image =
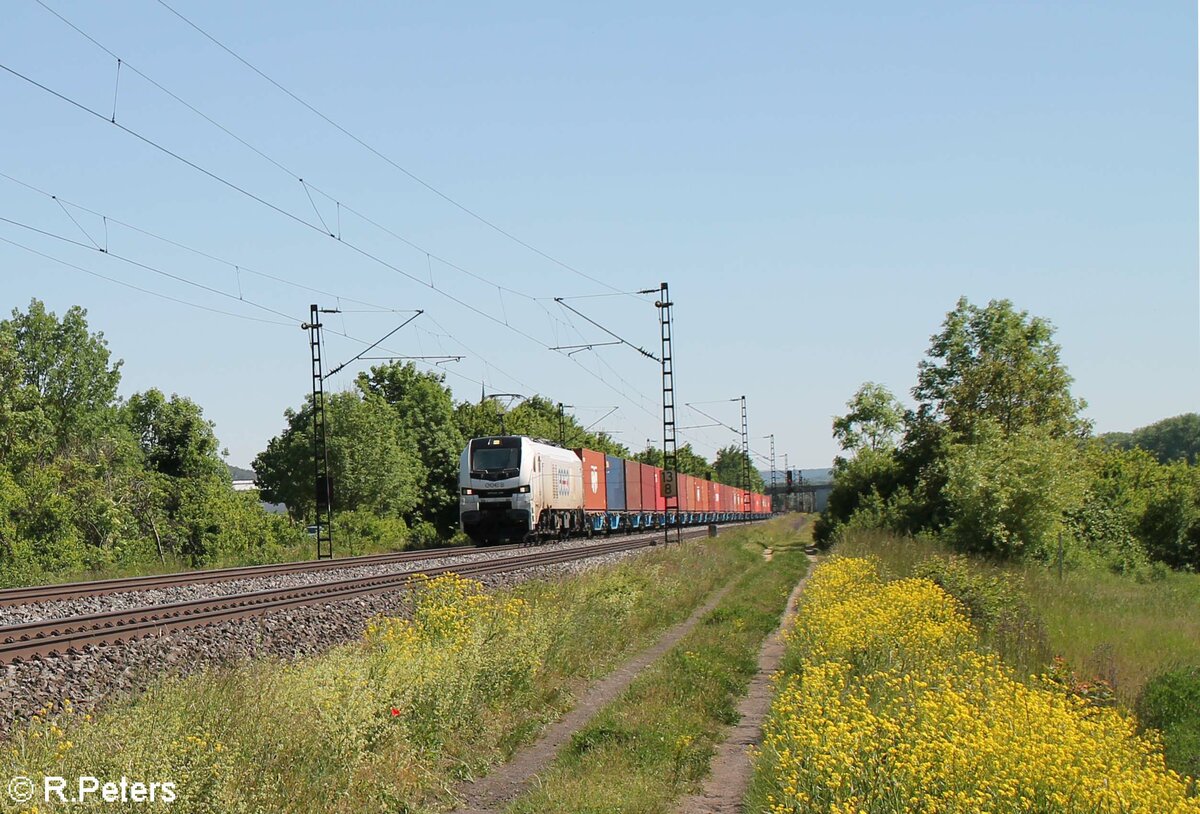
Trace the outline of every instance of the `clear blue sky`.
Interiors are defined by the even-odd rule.
[[[1194,3],[1078,2],[539,4],[249,3],[170,0],[179,11],[399,164],[542,251],[622,291],[669,283],[677,306],[677,386],[685,403],[748,395],[754,449],[766,453],[770,432],[793,466],[826,466],[836,452],[829,423],[862,380],[877,380],[906,398],[931,335],[961,294],[979,303],[1001,297],[1051,321],[1097,431],[1123,430],[1200,407],[1200,330],[1197,258],[1197,23]],[[386,343],[395,354],[465,353],[448,380],[460,400],[491,391],[538,393],[579,406],[579,416],[609,429],[634,449],[660,436],[658,368],[626,347],[603,347],[566,357],[543,348],[607,338],[555,304],[506,293],[425,256],[427,251],[522,294],[550,298],[608,291],[495,233],[361,148],[244,67],[154,1],[46,3],[122,58],[315,186],[422,247],[413,249],[342,210],[342,239],[425,281],[433,272],[434,291],[191,169],[116,128],[0,71],[0,171],[80,205],[248,267],[348,298],[427,313]],[[213,314],[120,287],[0,242],[4,311],[41,297],[56,312],[80,303],[123,365],[123,394],[155,386],[201,403],[235,464],[247,465],[309,388],[307,336],[299,329]],[[116,120],[312,224],[319,220],[301,184],[124,68],[117,93]],[[0,32],[0,62],[104,114],[112,115],[116,61],[31,0],[10,0]],[[281,317],[2,222],[0,236],[131,284],[247,317]],[[109,223],[109,250],[238,297],[237,271]],[[104,246],[104,220],[73,209],[83,234],[54,201],[0,178],[0,216]],[[655,308],[628,296],[572,302],[639,345],[658,342]],[[243,272],[240,295],[303,321],[309,302],[338,302]],[[404,317],[348,312],[327,322],[331,328],[373,341]],[[735,437],[710,427],[687,433],[706,456]],[[363,346],[331,334],[329,361],[348,359]],[[442,291],[521,329],[528,339],[452,301]],[[729,402],[701,408],[736,426],[738,406]],[[336,231],[338,207],[314,193],[322,217]],[[683,410],[683,424],[710,423]],[[354,365],[333,386],[348,387]]]

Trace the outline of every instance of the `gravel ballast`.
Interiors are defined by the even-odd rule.
[[[0,627],[111,611],[133,609],[203,599],[209,599],[256,591],[292,588],[356,578],[416,572],[427,568],[458,563],[491,560],[526,552],[564,550],[586,547],[592,543],[586,540],[573,540],[517,550],[485,550],[474,549],[430,559],[401,561],[392,563],[265,576],[196,584],[185,584],[157,589],[132,591],[0,608]]]
[[[54,706],[69,697],[77,710],[95,709],[98,705],[139,691],[164,674],[187,676],[213,667],[230,665],[253,658],[294,659],[318,653],[330,647],[360,638],[369,619],[382,614],[401,615],[407,613],[408,590],[396,590],[339,601],[293,608],[246,619],[231,620],[205,627],[87,650],[71,656],[33,660],[0,668],[0,735],[44,706]],[[499,590],[530,579],[568,576],[615,563],[652,549],[647,548],[604,554],[580,560],[484,576],[479,579],[488,590]],[[171,593],[170,602],[231,593],[231,582],[138,593],[142,600],[123,607],[146,606],[147,593]],[[330,571],[242,581],[254,584],[242,591],[331,581]],[[51,603],[76,606],[65,616],[111,609],[117,596],[133,601],[123,594]],[[454,562],[500,558],[513,552],[474,552]],[[421,565],[409,562],[393,570],[351,569],[374,574],[418,570]],[[587,546],[586,541],[544,545],[541,550]],[[350,572],[337,569],[335,579],[347,579]],[[321,578],[294,582],[290,580],[317,576]],[[87,603],[83,610],[76,603]]]

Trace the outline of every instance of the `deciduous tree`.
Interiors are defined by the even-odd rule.
[[[902,427],[903,409],[890,391],[882,385],[872,382],[865,382],[847,404],[849,411],[846,415],[833,419],[833,435],[843,450],[853,452],[865,447],[875,451],[893,446],[895,436]]]
[[[969,438],[981,422],[988,421],[1005,433],[1014,433],[1025,427],[1040,427],[1052,437],[1085,437],[1090,430],[1089,424],[1078,416],[1086,403],[1073,397],[1070,390],[1072,380],[1061,360],[1061,347],[1053,341],[1054,327],[1046,320],[1015,309],[1009,300],[993,300],[984,308],[973,305],[964,296],[947,316],[941,332],[932,337],[927,359],[918,364],[918,382],[913,391],[921,417],[944,422],[948,428],[962,438]]]
[[[32,390],[51,430],[56,452],[71,444],[86,443],[111,420],[120,378],[120,360],[113,364],[102,332],[93,334],[88,331],[85,310],[77,306],[69,308],[60,321],[41,301],[34,299],[24,314],[15,308],[4,332],[7,340],[11,341],[20,383]]]
[[[738,446],[732,445],[718,450],[713,466],[715,481],[760,493],[765,492],[765,484],[760,474],[750,460],[748,455]],[[748,471],[749,484],[746,480]]]

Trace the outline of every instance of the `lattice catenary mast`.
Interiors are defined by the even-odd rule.
[[[332,486],[329,472],[322,362],[322,341],[320,313],[336,313],[336,309],[320,309],[313,303],[310,307],[310,321],[301,326],[309,331],[312,367],[313,435],[314,486],[315,494],[316,559],[333,559],[332,521]]]
[[[665,503],[664,543],[670,543],[671,517],[675,517],[676,541],[682,541],[681,528],[678,524],[679,508],[678,483],[678,472],[672,338],[672,306],[667,282],[661,282],[659,291],[660,295],[656,305],[659,309],[661,336],[662,404],[663,420],[663,472],[661,488]]]
[[[771,468],[770,477],[770,510],[773,514],[775,510],[776,488],[777,483],[776,476],[776,455],[774,434],[773,433],[768,436],[770,440],[770,464]]]
[[[750,475],[751,461],[748,440],[748,430],[746,396],[741,395],[741,412],[742,426],[741,431],[743,460],[742,464],[743,496],[742,510],[744,514],[752,511],[751,500],[751,479]]]

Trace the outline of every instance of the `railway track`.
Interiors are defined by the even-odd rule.
[[[409,587],[419,578],[452,572],[465,576],[481,576],[590,558],[596,556],[648,547],[660,538],[660,533],[623,538],[578,548],[528,552],[495,559],[438,565],[400,573],[325,582],[298,587],[266,590],[12,625],[0,628],[0,665],[46,656],[76,653],[87,647],[111,644],[239,619],[248,618],[294,607],[336,601]],[[706,535],[704,528],[683,530],[684,540]],[[528,549],[522,546],[506,547]]]
[[[476,546],[461,546],[342,558],[183,572],[168,574],[25,587],[0,590],[0,607],[6,607],[119,593],[151,590],[170,587],[276,576],[302,572],[306,573],[436,559],[488,551],[501,551],[522,548],[521,544],[483,548]]]

